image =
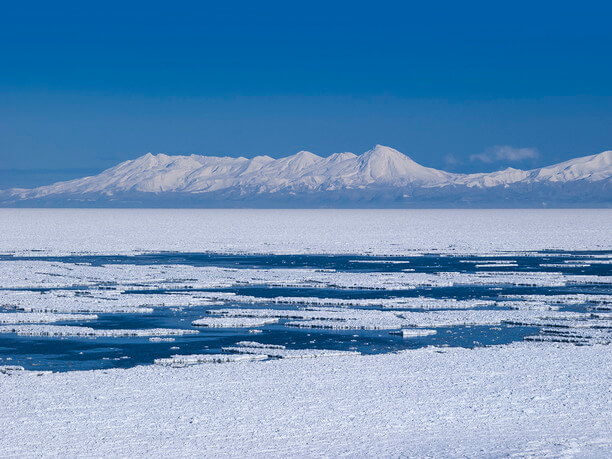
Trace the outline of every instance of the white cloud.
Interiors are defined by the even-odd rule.
[[[501,161],[506,161],[515,162],[522,161],[526,159],[533,159],[539,156],[538,150],[534,148],[517,148],[507,145],[497,146],[489,148],[484,153],[474,154],[470,156],[470,161],[479,161],[487,163],[491,163]]]

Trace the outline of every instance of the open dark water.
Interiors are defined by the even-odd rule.
[[[601,251],[554,251],[520,255],[508,254],[498,254],[486,257],[478,256],[461,256],[430,254],[415,256],[391,256],[387,257],[354,255],[255,255],[204,253],[180,253],[168,252],[134,255],[79,255],[47,257],[0,255],[0,261],[51,261],[67,263],[85,263],[97,266],[116,264],[127,265],[150,265],[154,264],[175,265],[186,265],[198,267],[245,268],[267,269],[282,268],[333,269],[340,272],[399,272],[407,268],[424,273],[445,272],[475,272],[473,265],[495,260],[511,261],[519,267],[503,267],[481,268],[476,271],[487,271],[560,272],[571,274],[610,275],[610,264],[594,264],[586,267],[580,266],[572,266],[567,260],[587,263],[591,257],[612,256],[612,251]],[[566,264],[566,268],[550,267],[542,267],[541,264]]]
[[[0,334],[0,365],[19,365],[29,369],[61,371],[123,367],[152,363],[154,359],[179,354],[222,353],[221,348],[245,340],[284,345],[291,349],[322,349],[355,350],[364,353],[383,353],[432,345],[472,347],[510,343],[538,333],[538,327],[508,326],[458,326],[437,328],[437,335],[411,338],[390,334],[388,330],[334,330],[286,327],[282,319],[278,324],[256,327],[261,333],[253,334],[246,328],[230,329],[200,328],[197,335],[176,336],[174,342],[152,342],[147,338],[127,338],[29,337],[12,334]],[[400,257],[376,257],[337,255],[231,255],[207,253],[160,253],[129,256],[104,256],[78,255],[58,257],[34,257],[0,256],[0,262],[25,261],[35,263],[39,261],[87,264],[95,266],[114,265],[185,265],[197,267],[276,269],[302,268],[367,273],[391,273],[409,269],[417,273],[461,272],[549,272],[576,275],[610,276],[612,264],[588,262],[611,256],[612,251],[566,252],[556,251],[519,255],[496,255],[491,257],[431,255]],[[554,287],[503,285],[471,285],[447,287],[424,287],[406,290],[286,287],[276,287],[265,285],[238,285],[217,289],[122,289],[124,295],[152,293],[165,294],[205,291],[230,292],[262,298],[272,298],[280,296],[363,299],[414,297],[496,300],[503,295],[556,295],[563,294],[612,295],[612,285],[598,282]],[[100,329],[190,328],[193,320],[206,316],[209,309],[230,307],[290,309],[297,307],[264,302],[254,304],[233,302],[218,306],[159,307],[151,314],[97,314],[100,319],[93,321],[55,323],[50,325],[84,326]],[[584,312],[589,309],[587,304],[561,306],[563,310]],[[512,262],[517,266],[480,266],[489,260]],[[71,290],[101,289],[101,285],[77,286]],[[20,290],[47,292],[51,287],[40,286]],[[5,304],[0,312],[16,312]],[[103,288],[114,289],[111,282]]]

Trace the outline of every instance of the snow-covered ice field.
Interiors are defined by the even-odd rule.
[[[612,213],[611,209],[489,210],[232,210],[68,209],[0,209],[0,253],[30,253],[35,250],[55,254],[80,252],[117,254],[144,251],[282,253],[314,253],[399,254],[424,251],[477,253],[550,249],[581,250],[610,248],[610,230]]]
[[[521,344],[512,346],[474,349],[424,349],[396,354],[205,364],[185,368],[139,367],[129,370],[2,376],[0,398],[3,415],[0,455],[4,457],[29,456],[50,456],[281,457],[349,456],[354,457],[504,457],[513,455],[543,457],[609,457],[612,450],[610,384],[612,357],[608,347],[588,347]]]
[[[230,456],[477,457],[524,456],[611,457],[612,451],[612,210],[28,210],[0,209],[0,405],[3,419],[0,456]]]

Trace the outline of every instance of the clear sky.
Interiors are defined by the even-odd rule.
[[[0,11],[0,187],[38,185],[92,173],[146,153],[284,156],[305,149],[324,156],[339,151],[363,152],[378,143],[393,146],[424,165],[460,172],[496,170],[507,166],[530,168],[612,148],[612,2],[560,2],[468,2],[306,1],[130,2],[126,1],[30,2],[4,2]]]

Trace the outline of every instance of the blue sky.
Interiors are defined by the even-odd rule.
[[[360,153],[378,143],[393,146],[425,165],[461,172],[493,170],[508,166],[527,168],[612,149],[612,6],[607,2],[301,2],[22,2],[3,4],[0,25],[0,187],[32,186],[93,173],[148,152],[283,156],[304,149],[323,155],[341,151]]]

